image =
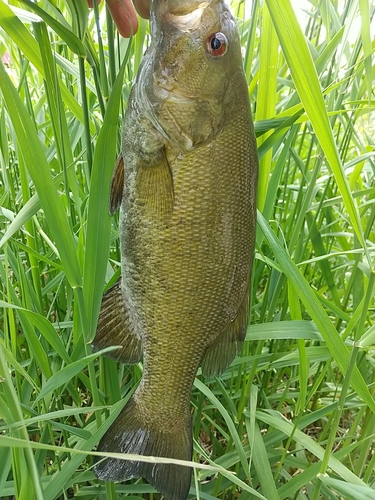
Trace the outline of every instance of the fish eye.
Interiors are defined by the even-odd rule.
[[[208,37],[207,42],[207,50],[210,55],[214,57],[220,57],[224,55],[227,51],[228,47],[228,42],[227,38],[223,33],[219,32],[215,32]]]

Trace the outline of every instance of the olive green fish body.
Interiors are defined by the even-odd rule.
[[[154,0],[151,17],[152,43],[145,56],[129,99],[123,130],[122,159],[116,168],[112,184],[112,211],[121,199],[120,228],[122,263],[122,280],[104,296],[94,348],[98,349],[108,345],[120,345],[114,356],[121,361],[132,363],[139,361],[143,353],[143,378],[133,397],[100,443],[99,450],[162,456],[191,460],[190,392],[198,366],[206,375],[219,374],[229,365],[241,346],[247,326],[251,265],[254,251],[257,171],[256,147],[245,78],[243,73],[238,32],[227,6],[223,1]],[[170,500],[185,500],[190,484],[191,469],[185,467],[114,460],[95,464],[95,473],[103,480],[123,480],[142,475]],[[113,194],[121,188],[121,196]]]

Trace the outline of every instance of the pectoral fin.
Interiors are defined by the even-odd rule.
[[[120,207],[123,193],[124,181],[124,162],[122,153],[120,153],[116,161],[113,174],[112,174],[110,195],[109,206],[109,211],[112,216]]]
[[[92,344],[93,351],[98,351],[107,347],[119,345],[119,349],[109,352],[106,356],[118,361],[128,364],[136,364],[142,359],[142,341],[134,330],[124,300],[121,287],[121,277],[115,285],[104,294],[101,307],[96,335]]]
[[[174,198],[174,189],[172,172],[165,153],[164,149],[161,149],[151,157],[151,155],[147,162],[140,160],[138,165],[137,176],[137,192],[138,198],[146,211],[146,218],[149,214],[153,219],[156,216],[159,220],[164,221],[168,220],[173,210]]]

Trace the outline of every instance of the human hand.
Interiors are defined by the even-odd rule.
[[[138,21],[135,10],[135,8],[140,16],[146,19],[150,17],[150,0],[127,0],[106,0],[108,8],[120,34],[124,37],[127,38],[136,33],[138,28]],[[93,0],[87,0],[89,7],[93,7]],[[97,0],[99,4],[102,0]]]

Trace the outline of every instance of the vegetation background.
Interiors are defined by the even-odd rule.
[[[375,169],[374,22],[375,3],[368,1],[311,0],[303,3],[306,13],[299,17],[301,3],[288,0],[232,1],[242,37],[244,62],[254,114],[260,156],[259,213],[250,323],[243,351],[221,378],[203,379],[198,372],[192,395],[194,446],[194,461],[212,466],[214,470],[196,469],[189,499],[228,500],[337,499],[374,500],[375,496],[375,272]],[[118,217],[110,219],[107,208],[110,176],[120,144],[120,128],[130,86],[150,37],[147,22],[141,22],[138,34],[130,41],[118,37],[103,4],[89,13],[85,0],[0,0],[0,314],[0,498],[35,499],[97,498],[160,499],[160,495],[141,480],[116,485],[99,483],[91,469],[95,446],[141,378],[142,366],[121,366],[90,351],[103,290],[115,282],[119,274]]]

